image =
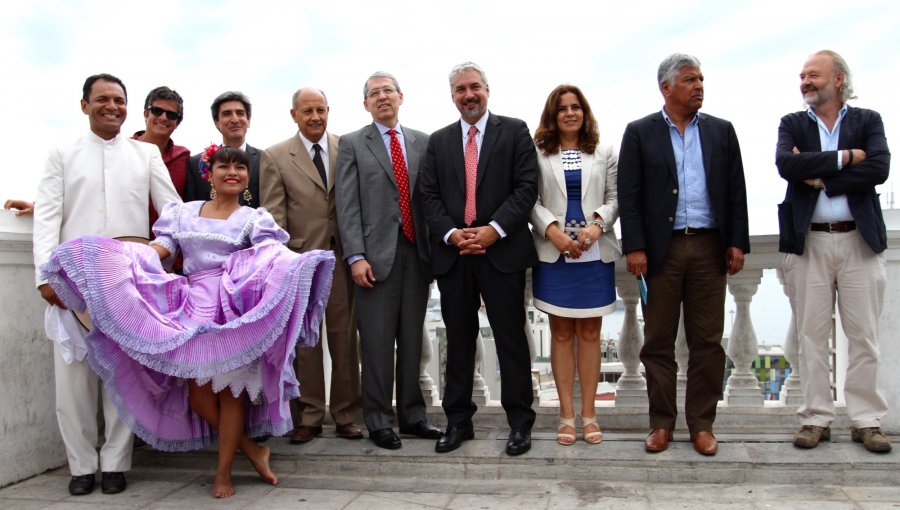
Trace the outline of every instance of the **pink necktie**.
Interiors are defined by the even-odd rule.
[[[416,240],[414,225],[411,213],[408,173],[403,154],[396,131],[392,129],[387,131],[391,138],[390,144],[392,164],[398,190],[403,233],[410,243],[415,244]]]
[[[474,221],[476,217],[476,187],[477,177],[478,155],[477,144],[475,138],[477,131],[476,126],[472,125],[469,130],[465,151],[466,196],[464,219],[466,225],[471,225]]]

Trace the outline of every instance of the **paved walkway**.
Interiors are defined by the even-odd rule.
[[[135,467],[128,475],[129,489],[119,495],[102,495],[98,489],[89,496],[71,497],[67,493],[68,469],[59,468],[0,490],[0,509],[241,509],[277,510],[282,509],[499,509],[522,510],[591,508],[605,509],[772,509],[785,510],[900,509],[900,450],[884,455],[871,454],[839,433],[833,441],[808,452],[791,447],[788,434],[720,434],[720,453],[714,457],[703,457],[693,451],[689,442],[676,433],[676,442],[663,454],[645,454],[641,446],[642,432],[606,432],[604,443],[595,447],[580,442],[571,447],[558,446],[551,432],[535,432],[532,452],[514,459],[503,454],[504,431],[476,431],[476,440],[466,442],[460,450],[444,455],[433,454],[433,442],[403,437],[404,448],[394,451],[379,450],[369,440],[347,441],[328,433],[302,446],[289,445],[285,438],[270,439],[273,467],[281,478],[276,488],[262,483],[243,460],[238,464],[234,479],[237,495],[221,501],[209,497],[215,460],[215,450],[166,455],[143,447],[135,451]]]

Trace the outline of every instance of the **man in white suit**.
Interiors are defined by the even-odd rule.
[[[92,75],[84,82],[81,109],[89,118],[90,132],[71,145],[53,149],[50,153],[37,192],[34,214],[34,258],[38,291],[50,306],[44,318],[48,336],[55,341],[54,348],[57,416],[72,476],[68,489],[72,495],[85,495],[93,491],[98,463],[102,472],[101,491],[110,495],[126,489],[124,473],[131,468],[132,433],[118,418],[114,405],[87,361],[84,338],[87,332],[66,308],[49,284],[41,279],[40,266],[48,260],[53,249],[61,243],[80,236],[90,234],[112,237],[149,238],[149,199],[158,213],[168,202],[180,200],[157,147],[119,134],[126,117],[127,93],[122,80],[107,74]],[[105,442],[98,453],[96,447],[98,436],[98,392],[102,397]]]
[[[370,438],[380,448],[397,449],[403,445],[394,430],[394,416],[391,403],[396,369],[397,411],[400,433],[436,440],[442,432],[427,423],[424,400],[418,380],[422,346],[422,332],[431,275],[427,231],[416,186],[420,163],[427,147],[428,135],[399,124],[399,108],[403,101],[403,94],[396,79],[388,73],[376,72],[367,79],[364,86],[364,107],[372,115],[373,123],[342,137],[339,147],[336,200],[338,217],[346,259],[354,282],[362,359],[363,414]],[[394,364],[396,341],[396,368]]]

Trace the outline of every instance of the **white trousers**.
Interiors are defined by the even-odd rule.
[[[54,341],[55,386],[56,390],[56,412],[60,430],[66,448],[71,475],[77,476],[95,473],[99,466],[102,472],[122,472],[131,470],[133,434],[118,418],[115,408],[100,379],[90,367],[87,359],[66,363],[60,351],[60,345]],[[70,337],[84,336],[85,332],[75,321],[71,313],[67,311],[68,318],[60,321]],[[105,422],[104,429],[105,441],[98,454],[98,404],[101,398]]]
[[[786,254],[784,262],[784,273],[796,320],[800,357],[800,372],[804,402],[797,411],[803,425],[830,426],[836,415],[829,375],[829,339],[832,328],[832,313],[836,299],[843,330],[848,340],[848,363],[844,391],[848,414],[856,428],[878,427],[887,410],[887,402],[878,387],[879,354],[878,349],[878,329],[886,280],[886,267],[884,255],[874,253],[857,231],[842,233],[812,232],[808,233],[804,255]]]

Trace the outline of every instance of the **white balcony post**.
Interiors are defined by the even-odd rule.
[[[799,347],[796,328],[796,319],[793,310],[793,305],[791,297],[785,284],[783,269],[779,267],[776,272],[779,281],[782,285],[783,292],[788,298],[790,305],[790,322],[785,335],[784,346],[784,357],[788,361],[790,368],[790,373],[784,382],[780,394],[780,400],[784,406],[797,407],[802,404],[803,400],[801,384],[801,379],[802,375],[799,369]]]
[[[636,309],[640,298],[638,285],[633,275],[619,269],[616,273],[616,286],[619,295],[622,299],[625,307],[625,316],[619,336],[617,348],[619,359],[622,363],[624,370],[617,383],[616,398],[615,402],[617,407],[646,407],[648,403],[646,381],[640,372],[640,352],[643,342],[643,332],[637,318]]]
[[[735,320],[729,338],[727,353],[735,365],[726,385],[725,400],[728,406],[759,407],[763,406],[764,400],[758,379],[751,371],[752,362],[758,357],[758,343],[749,310],[749,305],[762,279],[763,268],[745,268],[736,275],[728,277],[728,289],[734,297],[736,308]]]

